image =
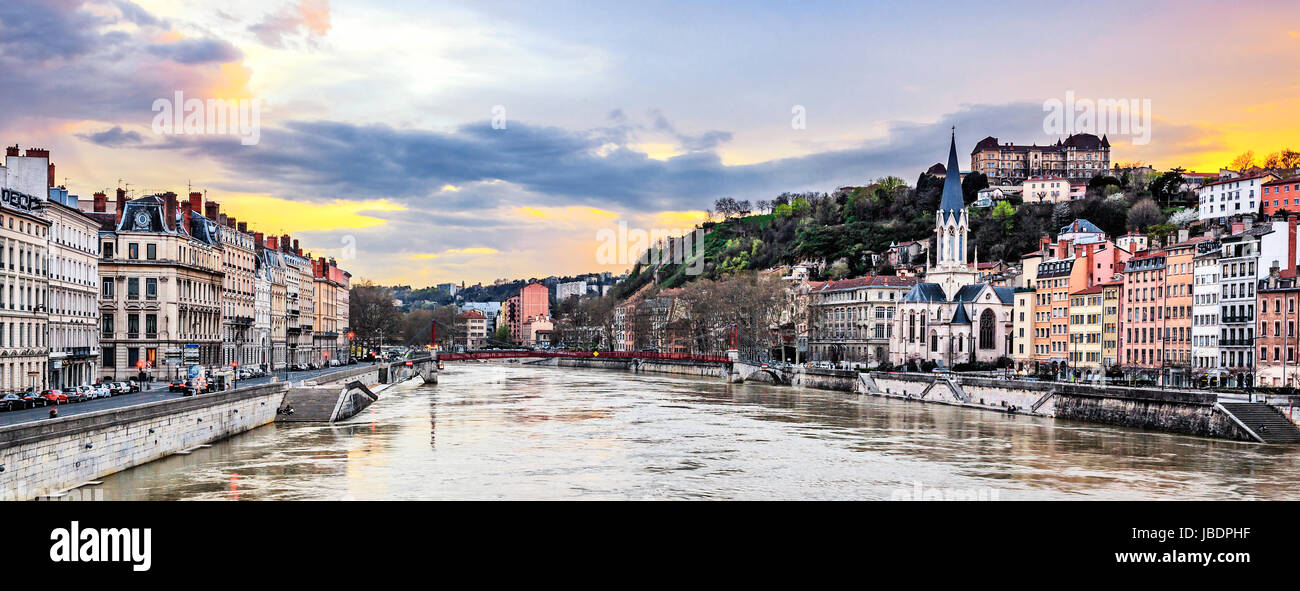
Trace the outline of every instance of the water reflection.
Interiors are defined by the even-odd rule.
[[[732,385],[698,378],[491,364],[449,365],[435,387],[407,383],[386,391],[379,402],[342,425],[271,425],[184,456],[175,456],[105,478],[103,488],[108,499],[287,499],[604,498],[883,499],[915,485],[968,489],[992,487],[1001,499],[1102,498],[1298,498],[1290,484],[1300,475],[1295,448],[1262,446],[956,408],[948,406],[761,385]]]

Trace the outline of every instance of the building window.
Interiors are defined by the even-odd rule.
[[[111,300],[114,296],[114,279],[105,277],[106,278],[102,278],[101,286],[102,298],[105,300]]]
[[[113,258],[114,247],[112,242],[103,242],[101,252],[103,258]]]
[[[140,293],[140,289],[139,278],[128,278],[128,299],[135,300],[139,299]]]
[[[115,347],[111,346],[105,346],[102,350],[102,366],[106,369],[111,367],[115,367],[116,364]]]
[[[994,314],[991,309],[985,309],[980,318],[980,326],[979,349],[990,349],[994,348]]]
[[[146,289],[145,293],[146,299],[151,299],[149,300],[157,299],[157,278],[147,278],[145,283]]]
[[[139,258],[139,243],[128,243],[128,258],[134,260]]]
[[[102,318],[102,336],[112,338],[114,331],[114,316],[111,314],[105,314]]]
[[[156,244],[150,243],[146,245],[146,258],[149,260],[156,260],[157,256],[156,248]]]

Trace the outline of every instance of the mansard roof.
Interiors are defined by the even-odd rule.
[[[1109,148],[1109,141],[1092,134],[1083,133],[1081,134],[1073,134],[1066,138],[1062,144],[1066,147],[1071,147],[1084,150],[1096,150],[1102,148]]]
[[[1104,233],[1101,229],[1091,222],[1085,219],[1077,219],[1069,224],[1061,228],[1058,234],[1077,233]]]

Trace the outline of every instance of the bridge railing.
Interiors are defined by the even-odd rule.
[[[726,355],[707,355],[687,353],[634,351],[578,351],[556,350],[489,350],[460,353],[440,353],[438,359],[444,361],[529,357],[591,358],[600,359],[633,359],[690,361],[720,363],[731,362]]]

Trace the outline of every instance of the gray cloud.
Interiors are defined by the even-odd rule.
[[[241,51],[229,42],[217,39],[185,39],[171,43],[150,45],[147,49],[152,54],[183,64],[223,63],[241,60],[243,56]]]
[[[0,93],[0,129],[11,129],[41,119],[147,124],[152,118],[151,104],[155,99],[172,96],[176,90],[194,91],[210,87],[215,71],[204,64],[238,58],[238,50],[223,40],[194,38],[167,45],[155,45],[146,40],[165,30],[166,23],[126,0],[97,4],[93,11],[86,2],[70,0],[61,2],[0,2],[0,80],[16,91]],[[139,35],[108,29],[123,21],[133,22],[143,30]],[[117,9],[118,13],[104,12],[104,5]]]
[[[118,125],[100,132],[92,133],[77,134],[78,137],[98,145],[109,147],[118,147],[130,144],[139,144],[143,142],[143,137],[138,132],[132,131],[125,131]]]
[[[1056,141],[1042,135],[1041,104],[972,105],[930,123],[890,122],[886,137],[846,148],[746,165],[726,166],[714,151],[695,151],[665,160],[652,159],[630,147],[634,140],[624,126],[577,131],[512,122],[506,130],[493,129],[485,122],[464,125],[452,132],[401,130],[382,125],[359,125],[322,121],[295,121],[263,131],[261,144],[242,147],[235,138],[170,137],[156,149],[172,149],[215,160],[228,170],[239,190],[273,191],[283,196],[319,199],[361,199],[388,198],[431,203],[447,210],[486,209],[503,204],[582,205],[641,211],[703,208],[719,195],[763,199],[784,191],[825,190],[890,174],[911,180],[929,165],[945,160],[950,127],[956,125],[964,155],[986,134],[1021,143]],[[439,192],[444,184],[472,187],[457,193]],[[505,180],[507,185],[486,183]]]

